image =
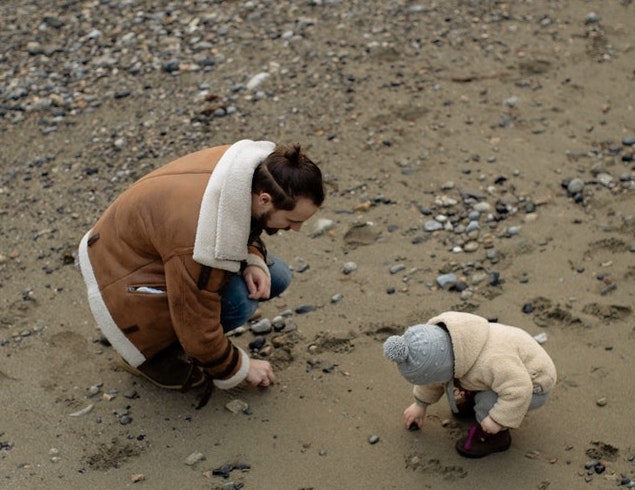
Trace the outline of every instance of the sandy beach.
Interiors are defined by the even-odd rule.
[[[634,362],[635,246],[635,5],[630,1],[449,1],[445,2],[308,0],[299,2],[127,0],[52,2],[5,0],[0,7],[0,139],[1,145],[0,224],[0,489],[148,488],[291,490],[513,488],[522,490],[635,488]],[[284,295],[261,305],[261,318],[285,317],[289,331],[265,333],[266,349],[251,355],[271,360],[278,383],[267,389],[240,388],[214,392],[205,408],[197,409],[201,390],[184,393],[164,391],[118,368],[114,351],[102,340],[88,306],[83,281],[74,264],[78,242],[116,195],[151,170],[189,152],[245,138],[301,145],[320,166],[328,184],[325,204],[300,232],[282,232],[265,240],[270,251],[294,267],[294,282]],[[525,329],[542,343],[558,368],[558,383],[547,406],[529,413],[521,428],[512,431],[512,449],[477,460],[463,459],[453,448],[471,422],[453,418],[445,399],[430,407],[422,431],[406,431],[401,414],[412,401],[411,387],[381,352],[384,339],[447,310],[466,311]],[[248,350],[255,337],[249,327],[232,341]]]

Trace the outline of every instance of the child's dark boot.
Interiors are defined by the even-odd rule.
[[[480,458],[493,453],[507,450],[511,445],[511,438],[509,430],[503,430],[495,434],[488,434],[483,431],[479,423],[471,425],[467,436],[457,441],[455,448],[462,456],[470,458]]]

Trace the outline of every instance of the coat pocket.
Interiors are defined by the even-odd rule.
[[[166,294],[165,288],[161,286],[154,286],[143,285],[139,286],[127,286],[127,293],[140,294],[164,295]]]

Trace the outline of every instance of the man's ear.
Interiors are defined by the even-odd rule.
[[[273,201],[272,197],[269,193],[265,192],[261,192],[258,196],[258,203],[262,206],[267,206],[272,205]]]

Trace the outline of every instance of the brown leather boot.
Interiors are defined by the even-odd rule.
[[[201,368],[195,365],[185,354],[180,344],[174,343],[169,347],[160,352],[152,358],[135,368],[120,358],[118,363],[123,369],[136,376],[143,377],[160,388],[185,391],[190,388],[201,386],[205,381],[205,376]]]
[[[455,448],[462,456],[470,458],[480,458],[496,452],[501,452],[507,450],[511,445],[511,438],[509,430],[503,430],[495,434],[486,434],[482,429],[480,424],[476,423],[470,427],[467,436],[457,441]]]

